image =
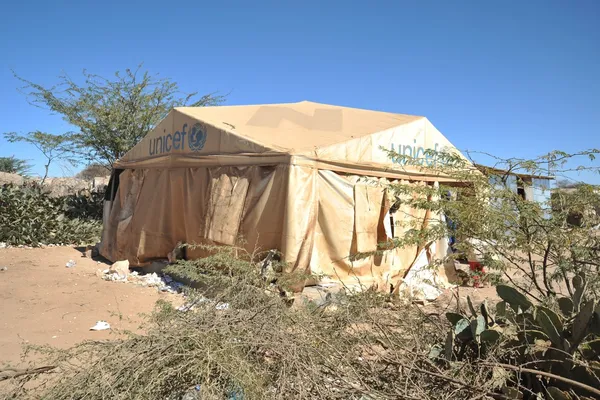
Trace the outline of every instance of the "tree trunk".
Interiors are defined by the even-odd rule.
[[[45,172],[44,176],[41,181],[41,185],[43,185],[44,184],[47,177],[48,176],[49,168],[51,162],[49,160],[47,164],[45,164]]]

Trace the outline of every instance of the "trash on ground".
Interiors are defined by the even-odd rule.
[[[72,268],[76,266],[76,262],[74,260],[70,260],[66,263],[66,267],[68,268]]]
[[[104,321],[97,321],[97,322],[94,326],[89,329],[92,331],[110,330],[110,325],[108,322]]]
[[[194,309],[197,305],[207,303],[211,306],[214,305],[215,310],[228,310],[230,307],[229,303],[217,302],[208,298],[202,296],[195,298],[191,301],[178,307],[177,306],[177,310],[181,312],[186,312]]]
[[[237,385],[235,385],[229,392],[226,397],[227,400],[242,400],[245,398],[243,390]]]
[[[321,282],[316,285],[316,286],[324,288],[334,287],[339,286],[339,283],[329,282]]]
[[[197,304],[205,303],[210,301],[209,299],[203,296],[201,296],[193,299],[192,301],[177,307],[177,310],[182,312],[186,312],[191,310],[194,309]]]
[[[112,264],[109,270],[109,274],[113,275],[113,279],[109,280],[127,280],[129,273],[129,260],[124,260],[122,261],[118,261]]]
[[[160,292],[179,293],[183,285],[182,283],[175,281],[168,275],[159,276],[157,273],[145,274],[140,274],[136,271],[126,273],[121,269],[113,268],[116,263],[109,269],[101,270],[97,270],[96,275],[107,281],[130,282],[142,287],[156,287]]]
[[[200,399],[201,385],[197,385],[193,388],[192,388],[185,393],[181,400],[195,400]]]
[[[0,271],[7,271],[8,269],[9,268],[5,266],[1,266],[3,267],[0,267]]]

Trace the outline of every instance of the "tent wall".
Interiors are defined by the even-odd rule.
[[[310,269],[313,273],[334,280],[341,280],[348,285],[374,286],[383,290],[390,290],[390,285],[397,286],[416,259],[419,249],[415,246],[399,248],[360,258],[352,257],[359,253],[372,253],[378,248],[378,244],[401,237],[406,229],[422,227],[426,220],[425,212],[404,206],[394,211],[390,209],[395,199],[390,197],[385,188],[387,184],[400,182],[379,178],[338,174],[332,171],[322,170],[318,172],[318,217]],[[402,184],[410,184],[407,180]],[[413,184],[425,184],[421,182]]]
[[[368,178],[294,165],[236,167],[235,166],[161,169],[127,169],[121,173],[119,186],[104,228],[101,253],[112,261],[128,259],[132,265],[142,266],[156,259],[164,259],[178,242],[233,245],[242,243],[250,251],[257,249],[279,249],[292,270],[317,274],[326,279],[341,280],[347,284],[375,285],[383,289],[399,283],[417,257],[418,248],[403,248],[353,261],[352,255],[376,250],[378,243],[400,236],[407,225],[420,226],[426,219],[425,212],[401,208],[391,215],[397,225],[392,230],[389,211],[392,203],[382,186],[375,185],[376,181],[387,182],[384,178]],[[201,248],[187,252],[189,259],[204,256]]]
[[[110,260],[128,259],[132,265],[144,265],[155,259],[164,258],[179,242],[234,244],[239,235],[247,235],[248,246],[259,244],[268,248],[281,248],[282,224],[285,207],[288,168],[284,166],[272,167],[253,166],[249,167],[232,167],[173,168],[169,169],[127,169],[120,176],[120,185],[104,230],[101,253]],[[201,253],[197,250],[190,253],[192,257]]]

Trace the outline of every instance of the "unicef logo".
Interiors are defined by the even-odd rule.
[[[192,151],[197,152],[203,149],[206,143],[207,135],[206,129],[201,123],[196,123],[192,128],[189,137],[189,147]]]

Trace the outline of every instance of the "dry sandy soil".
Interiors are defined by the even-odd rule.
[[[183,303],[180,296],[160,292],[155,288],[142,287],[129,283],[104,281],[96,275],[96,270],[109,268],[107,264],[83,257],[81,252],[71,247],[54,247],[41,249],[10,248],[0,250],[0,267],[7,267],[7,271],[0,271],[0,366],[8,362],[12,366],[25,365],[21,358],[23,344],[46,344],[66,348],[88,339],[99,340],[115,338],[119,330],[137,330],[142,319],[140,314],[151,312],[157,299],[166,299],[177,304]],[[466,296],[470,295],[476,304],[487,298],[495,300],[495,289],[490,287],[479,289],[461,287],[458,293],[465,308]],[[456,308],[456,289],[448,290],[433,303],[425,308],[441,312]],[[110,323],[112,331],[92,331],[88,329],[99,320],[104,320]],[[77,265],[69,269],[64,265],[70,260],[76,261]],[[311,298],[317,296],[308,289],[306,294]]]
[[[88,339],[97,340],[114,338],[119,330],[137,330],[142,319],[140,314],[150,312],[159,298],[181,303],[179,295],[160,293],[156,288],[142,287],[127,283],[105,281],[96,276],[97,269],[107,269],[107,265],[82,256],[81,252],[71,247],[53,247],[41,249],[9,248],[0,250],[0,266],[9,268],[0,272],[0,365],[8,363],[13,366],[21,364],[22,344],[48,344],[64,348]],[[112,331],[92,331],[88,330],[99,320],[104,320],[110,323]],[[77,265],[69,269],[64,265],[70,260],[76,261]]]

